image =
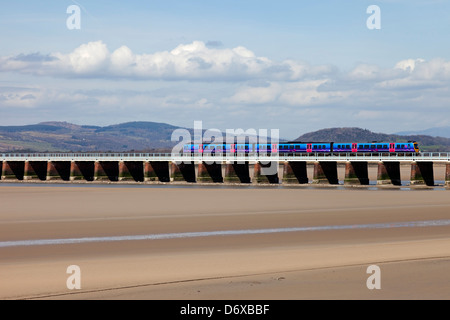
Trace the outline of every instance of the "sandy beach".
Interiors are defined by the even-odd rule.
[[[96,186],[20,185],[0,184],[0,299],[142,299],[161,300],[272,299],[279,300],[314,299],[450,299],[450,223],[450,199],[448,190],[386,190],[310,188],[220,188]],[[381,271],[381,289],[370,291],[365,283],[370,275],[366,272],[369,265],[378,265]],[[67,267],[76,264],[80,269],[81,290],[67,288]]]

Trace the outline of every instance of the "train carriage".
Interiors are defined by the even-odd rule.
[[[264,144],[251,144],[247,143],[237,144],[186,144],[183,148],[184,153],[228,154],[271,153],[277,152],[281,154],[310,153],[420,153],[418,142],[413,141],[405,142],[368,142],[364,143],[346,142],[294,142],[275,144],[266,143]]]

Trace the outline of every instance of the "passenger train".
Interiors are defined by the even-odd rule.
[[[183,145],[183,153],[206,153],[211,154],[258,153],[266,153],[277,152],[281,154],[314,153],[420,153],[418,142],[412,141],[408,142],[378,142],[356,143],[332,142],[313,142],[309,143],[301,142],[293,142],[274,144],[244,143],[228,144],[223,143],[215,144],[211,143],[197,144],[192,143]]]

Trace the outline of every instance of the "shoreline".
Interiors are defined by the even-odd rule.
[[[344,184],[342,180],[337,184],[313,183],[311,182],[302,184],[278,183],[227,183],[183,182],[166,182],[150,181],[146,182],[126,181],[54,181],[28,180],[24,181],[18,180],[0,180],[0,187],[5,186],[23,186],[27,185],[42,186],[106,186],[111,186],[158,187],[182,187],[203,188],[211,188],[226,189],[230,188],[257,189],[309,189],[348,189],[393,190],[402,190],[406,189],[417,190],[450,190],[450,185],[446,184],[445,181],[441,181],[431,186],[420,184],[410,184],[405,181],[401,185],[383,184],[355,185]]]

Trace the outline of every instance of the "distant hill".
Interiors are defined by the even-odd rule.
[[[65,122],[43,122],[38,124],[21,126],[0,126],[0,152],[124,152],[169,152],[177,142],[171,142],[172,133],[179,127],[164,123],[148,122],[130,122],[101,127],[99,126],[77,125]],[[347,142],[390,141],[402,142],[412,140],[419,142],[422,151],[443,152],[450,152],[450,138],[434,137],[426,135],[403,135],[376,133],[359,128],[330,128],[308,133],[298,137],[296,141],[313,141],[320,142],[324,141]],[[193,135],[193,129],[183,128],[187,130]]]
[[[315,142],[331,141],[338,142],[361,142],[384,141],[402,142],[413,141],[417,141],[422,151],[435,152],[450,152],[450,139],[442,137],[433,137],[426,135],[401,135],[393,134],[375,133],[365,129],[357,128],[328,128],[305,134],[299,137],[294,141]]]
[[[402,135],[427,135],[435,137],[441,137],[450,138],[450,126],[446,126],[448,127],[437,127],[419,131],[410,131],[398,132],[395,134]]]
[[[20,126],[0,126],[0,152],[16,151],[61,152],[74,152],[113,151],[117,152],[132,151],[142,151],[167,152],[176,144],[171,141],[171,136],[174,130],[178,127],[163,123],[147,122],[133,122],[125,123],[103,127],[97,126],[83,126],[72,124],[65,122],[45,122],[34,125]]]

